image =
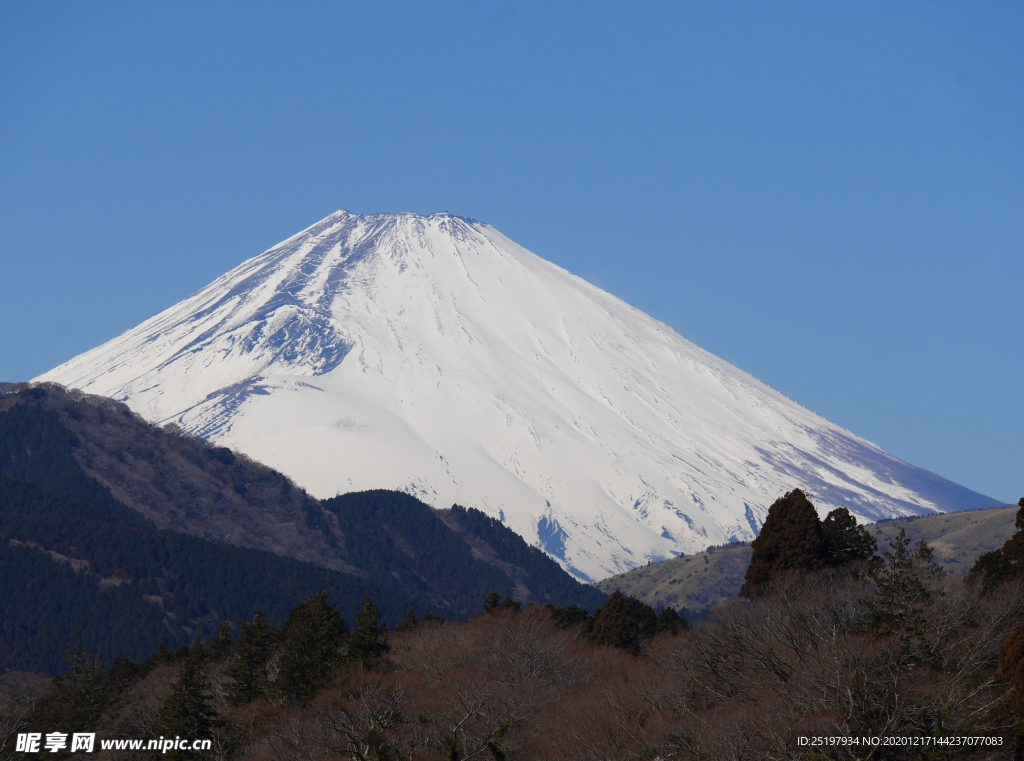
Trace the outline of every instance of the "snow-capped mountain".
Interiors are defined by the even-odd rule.
[[[821,513],[843,505],[864,519],[989,506],[993,501],[888,455],[689,342],[668,327],[512,242],[490,226],[448,214],[359,216],[340,211],[224,275],[194,295],[122,335],[37,378],[116,398],[153,422],[170,422],[246,454],[289,475],[317,497],[373,488],[403,489],[436,506],[471,505],[499,518],[529,541],[540,545],[583,580],[597,579],[712,544],[754,538],[772,501],[795,486],[809,491]]]

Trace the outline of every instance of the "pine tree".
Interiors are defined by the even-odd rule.
[[[360,663],[365,668],[370,668],[380,662],[390,649],[387,637],[387,627],[380,624],[381,613],[370,596],[363,596],[361,611],[357,614],[354,624],[354,631],[349,641],[349,658]]]
[[[212,694],[204,669],[206,654],[201,642],[197,639],[184,662],[179,673],[178,678],[160,712],[160,726],[166,738],[199,739],[212,738],[214,730],[220,723],[212,703]],[[171,751],[167,757],[174,759],[192,758],[194,753],[187,751]]]
[[[226,655],[230,652],[234,637],[231,626],[225,619],[220,622],[216,636],[211,640],[207,649],[207,657],[212,660],[216,660]]]
[[[277,648],[279,634],[260,610],[254,608],[252,622],[242,622],[238,640],[234,643],[231,661],[223,673],[231,680],[226,686],[227,701],[234,705],[254,701],[266,695],[270,687],[269,676],[270,662]]]
[[[92,730],[104,707],[104,698],[102,689],[103,669],[99,656],[80,646],[77,638],[74,643],[62,656],[68,668],[65,673],[55,676],[50,689],[30,719],[30,730],[35,731],[54,731],[56,727],[65,732],[87,732]]]
[[[174,661],[175,655],[167,646],[165,642],[161,641],[158,646],[157,650],[147,659],[147,663],[154,666]]]
[[[942,578],[944,572],[934,561],[933,552],[924,540],[919,541],[911,552],[905,529],[901,529],[898,535],[890,544],[891,552],[885,552],[886,564],[873,573],[876,586],[875,594],[864,603],[867,611],[864,621],[864,628],[878,636],[889,636],[901,633],[921,633],[925,627],[925,606],[932,600],[933,594],[932,582]]]
[[[282,649],[275,689],[284,699],[304,703],[313,698],[322,686],[331,670],[341,663],[342,657],[341,648],[345,641],[348,630],[337,609],[327,601],[326,592],[322,587],[318,592],[307,598],[291,612],[282,632]]]

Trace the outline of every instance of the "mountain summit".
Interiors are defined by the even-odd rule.
[[[582,580],[594,580],[712,544],[754,538],[771,502],[795,486],[806,489],[822,512],[843,505],[865,520],[987,506],[994,501],[897,459],[808,410],[609,294],[518,246],[489,225],[447,214],[387,214],[362,216],[340,211],[225,274],[194,295],[122,335],[37,378],[121,400],[151,422],[170,423],[240,451],[285,473],[318,497],[377,488],[401,489],[439,508],[457,503],[486,511],[555,557]]]

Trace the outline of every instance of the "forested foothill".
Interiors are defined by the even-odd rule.
[[[74,636],[108,666],[121,656],[143,661],[162,643],[171,650],[214,635],[221,620],[238,621],[258,607],[273,625],[280,625],[298,602],[322,587],[346,617],[355,616],[364,595],[375,599],[388,626],[398,624],[410,609],[451,620],[474,614],[488,592],[497,591],[518,601],[597,607],[607,596],[576,581],[539,550],[532,548],[506,527],[469,507],[439,512],[405,494],[381,490],[317,501],[274,470],[175,429],[151,426],[121,404],[48,385],[31,387],[21,384],[0,388],[0,672],[12,670],[48,674],[63,670],[60,654]]]
[[[576,604],[591,608],[601,604],[607,595],[591,587],[580,584],[540,549],[528,545],[513,530],[477,510],[456,505],[449,510],[433,510],[406,493],[383,490],[344,494],[321,503],[343,536],[342,542],[349,562],[372,578],[388,579],[390,584],[408,593],[453,611],[460,617],[476,612],[482,598],[495,589],[522,602]]]
[[[69,667],[40,699],[7,695],[0,724],[7,734],[4,754],[14,756],[9,742],[15,731],[95,730],[102,739],[175,735],[211,739],[216,759],[525,759],[652,761],[656,759],[908,759],[1009,759],[1024,756],[1024,498],[1018,513],[1018,532],[1000,549],[980,558],[969,575],[944,573],[926,542],[913,543],[901,531],[878,556],[872,537],[843,510],[819,519],[808,496],[796,489],[773,504],[753,551],[744,594],[714,608],[704,620],[689,622],[670,607],[660,611],[617,591],[598,608],[527,604],[492,590],[469,620],[456,621],[410,609],[399,624],[388,627],[375,600],[365,596],[355,616],[343,616],[326,588],[309,595],[279,625],[258,609],[237,623],[221,622],[213,635],[174,650],[163,647],[140,664],[122,658],[106,670],[97,656],[79,644],[65,654]],[[805,746],[800,737],[919,738],[918,744]],[[801,541],[785,543],[799,530]]]
[[[234,620],[249,614],[256,604],[277,622],[283,620],[295,603],[312,590],[325,586],[344,610],[356,610],[363,594],[377,595],[393,620],[398,620],[416,599],[371,581],[269,553],[223,545],[118,519],[89,504],[56,497],[29,483],[0,476],[0,575],[4,583],[0,599],[0,656],[3,668],[55,674],[61,667],[59,656],[70,637],[80,636],[84,647],[96,650],[107,665],[120,655],[143,660],[163,642],[173,648],[213,634],[222,616]]]

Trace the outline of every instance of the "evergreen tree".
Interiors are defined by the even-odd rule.
[[[358,661],[365,668],[370,668],[380,662],[390,649],[387,637],[387,627],[380,624],[381,614],[372,598],[364,595],[361,611],[357,614],[354,624],[354,631],[349,641],[349,648],[348,653],[351,660]]]
[[[858,525],[853,515],[845,508],[836,508],[830,512],[822,523],[822,530],[824,562],[831,566],[837,566],[861,560],[867,560],[874,556],[877,550],[877,541],[865,527]]]
[[[654,637],[657,632],[657,615],[653,607],[631,595],[625,598],[626,614],[633,627],[637,637],[641,640],[648,640]]]
[[[596,612],[592,629],[589,638],[592,643],[613,646],[635,654],[639,653],[644,641],[651,639],[657,631],[657,616],[652,608],[636,598],[623,596],[621,591],[617,590],[608,599],[604,606]]]
[[[155,666],[171,662],[175,659],[176,655],[168,647],[164,641],[161,641],[158,646],[155,652],[147,659],[147,663]]]
[[[589,614],[588,610],[573,603],[572,605],[564,607],[556,607],[552,605],[545,606],[549,611],[554,621],[560,628],[567,629],[577,625],[583,625],[588,632],[592,629],[593,619]]]
[[[345,642],[348,630],[337,609],[327,601],[326,592],[322,587],[318,592],[305,599],[291,613],[282,631],[282,648],[278,675],[275,685],[277,692],[287,700],[305,703],[317,694],[332,669],[341,663],[342,657],[341,648]]]
[[[506,611],[517,612],[521,609],[521,604],[510,597],[506,597],[502,602],[501,595],[496,592],[491,592],[488,595],[482,608],[485,614],[490,615]]]
[[[104,676],[102,687],[104,704],[108,705],[115,700],[126,690],[147,675],[151,670],[151,665],[137,663],[124,656],[115,660],[111,667]]]
[[[242,622],[238,640],[234,643],[231,661],[223,673],[231,680],[226,686],[227,701],[234,705],[254,701],[266,695],[270,687],[269,676],[270,662],[276,650],[278,639],[278,633],[260,610],[254,609],[252,622]]]
[[[207,649],[207,657],[212,660],[216,660],[226,655],[230,652],[234,637],[231,626],[225,619],[220,622],[216,636],[211,640]]]
[[[923,631],[925,627],[925,607],[933,598],[932,582],[942,578],[944,572],[934,561],[933,552],[924,540],[920,540],[911,552],[905,529],[901,529],[898,535],[890,544],[891,552],[885,552],[886,563],[873,573],[877,591],[864,603],[867,611],[864,621],[864,628],[878,636],[889,636],[901,633],[915,634]]]
[[[689,629],[689,623],[686,619],[679,615],[678,611],[671,607],[667,607],[658,615],[654,633],[659,634],[665,631],[675,636],[681,631]]]
[[[32,716],[30,722],[30,731],[59,731],[71,733],[92,731],[104,707],[104,694],[102,690],[103,670],[99,657],[81,646],[77,640],[62,656],[68,668],[65,673],[55,676],[49,690]]]
[[[753,552],[740,593],[741,596],[752,597],[759,595],[772,577],[789,570],[817,570],[825,566],[824,538],[821,522],[814,507],[801,490],[797,489],[786,494],[771,506],[758,538],[752,542]]]
[[[160,712],[160,726],[165,737],[195,740],[212,738],[214,730],[220,723],[212,703],[212,694],[204,669],[206,654],[201,641],[197,639],[181,667],[178,678]],[[192,751],[171,751],[167,757],[174,759],[183,759],[195,757]]]

